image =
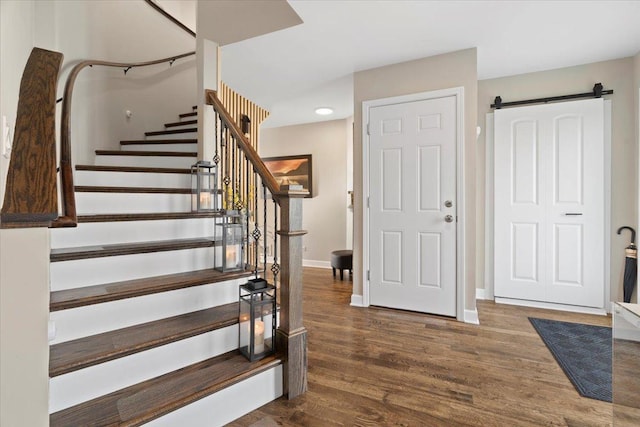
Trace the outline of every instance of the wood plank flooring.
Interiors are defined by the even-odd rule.
[[[308,330],[309,392],[293,400],[278,399],[228,425],[235,427],[248,426],[463,426],[564,426],[579,427],[612,426],[612,405],[580,396],[528,321],[527,316],[610,326],[610,317],[587,315],[495,304],[488,301],[478,301],[480,325],[464,324],[448,318],[379,308],[355,308],[349,306],[352,289],[351,282],[332,279],[331,270],[305,268],[304,274],[304,323]]]

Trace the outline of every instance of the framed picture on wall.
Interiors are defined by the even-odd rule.
[[[312,197],[312,154],[305,155],[285,156],[264,158],[262,159],[271,173],[272,173],[279,185],[302,185],[304,190],[309,192],[308,197]]]

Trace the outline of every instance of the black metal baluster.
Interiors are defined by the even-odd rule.
[[[259,260],[257,248],[259,247],[259,240],[262,234],[259,228],[257,211],[256,210],[255,215],[254,229],[252,233],[252,236],[254,240],[255,254],[254,272],[255,278],[258,278]],[[256,203],[256,209],[257,207],[257,201]]]
[[[274,216],[273,244],[273,263],[271,269],[272,274],[273,272],[273,283],[277,288],[278,277],[280,269],[280,265],[278,263],[278,236],[277,232],[278,228],[278,207],[275,198],[273,198]]]
[[[230,166],[229,165],[229,149],[230,141],[228,140],[229,136],[229,129],[225,123],[224,130],[224,161],[224,176],[223,180],[224,186],[223,195],[224,201],[224,209],[226,210],[233,209],[228,200],[229,194],[229,186],[231,179],[229,173]]]
[[[219,193],[218,195],[218,189],[220,189],[220,174],[221,172],[219,167],[220,159],[219,150],[219,146],[221,143],[222,135],[221,131],[219,134],[219,128],[221,128],[221,122],[219,127],[220,117],[216,111],[215,121],[214,119],[215,127],[215,153],[213,158],[214,168],[216,172],[215,181],[215,186],[216,192],[213,196],[215,201],[214,206],[219,210],[221,206],[218,202]]]
[[[263,203],[264,221],[264,225],[263,229],[265,234],[263,241],[263,278],[267,279],[266,278],[267,264],[267,249],[266,245],[267,227],[267,191],[266,187],[263,182]]]

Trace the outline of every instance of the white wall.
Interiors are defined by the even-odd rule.
[[[605,89],[613,89],[615,94],[605,97],[612,100],[612,181],[611,204],[611,265],[611,301],[622,300],[622,284],[624,261],[624,249],[628,244],[629,234],[619,236],[615,232],[619,226],[637,224],[638,209],[637,158],[638,153],[635,132],[633,76],[633,57],[501,78],[479,81],[478,86],[478,122],[484,128],[486,113],[490,112],[490,105],[498,94],[504,102],[543,97],[586,92],[590,91],[595,83],[602,82]],[[478,140],[478,153],[476,169],[477,199],[483,201],[478,207],[478,248],[484,248],[485,239],[491,239],[493,236],[485,236],[484,228],[485,170],[485,134],[484,129]],[[484,250],[477,250],[476,273],[478,288],[484,289]]]
[[[177,114],[190,111],[196,100],[196,79],[195,56],[176,61],[172,66],[165,64],[129,70],[126,76],[121,68],[94,67],[83,70],[77,80],[72,103],[72,147],[74,163],[93,163],[95,148],[118,149],[120,139],[142,139],[146,130],[162,130],[162,123],[177,121]],[[98,59],[121,62],[138,62],[159,59],[195,50],[195,39],[142,1],[56,1],[53,6],[55,19],[55,49],[66,55],[58,91],[61,95],[68,71],[78,62],[85,59]],[[133,111],[132,119],[126,119],[125,110]]]
[[[305,265],[330,267],[331,251],[347,248],[347,168],[346,157],[347,147],[350,142],[349,128],[351,124],[351,119],[344,119],[316,123],[265,129],[261,129],[259,150],[261,157],[268,157],[307,154],[312,154],[313,197],[303,199],[303,228],[309,232],[304,237],[303,244],[305,248],[303,255]]]

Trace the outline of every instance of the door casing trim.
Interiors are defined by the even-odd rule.
[[[466,280],[465,273],[466,269],[465,200],[464,150],[465,146],[464,105],[464,87],[454,87],[445,89],[364,101],[362,105],[362,156],[363,180],[362,203],[363,208],[362,237],[362,271],[363,285],[362,306],[367,308],[370,304],[368,272],[370,268],[369,228],[370,222],[367,202],[369,195],[369,152],[370,138],[367,131],[369,123],[369,109],[375,107],[441,98],[454,96],[456,100],[456,204],[457,223],[456,228],[456,320],[477,323],[477,319],[470,316],[466,320],[465,312],[475,312],[475,310],[465,310],[466,292]]]

